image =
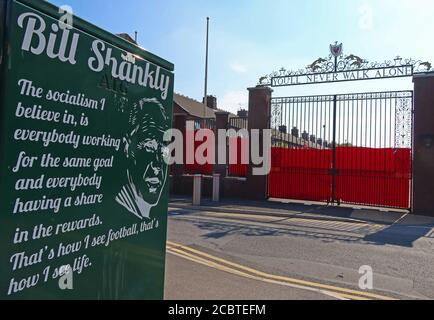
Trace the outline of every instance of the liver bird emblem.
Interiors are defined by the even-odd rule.
[[[366,61],[361,58],[352,54],[345,58],[347,61],[351,62],[350,66],[356,66],[354,67],[360,68],[365,62]]]
[[[311,64],[306,67],[309,69],[310,69],[315,72],[315,71],[319,71],[317,70],[321,69],[321,64],[325,63],[326,62],[328,61],[322,58],[320,58],[316,60]]]
[[[268,78],[267,76],[262,76],[264,77],[260,77],[259,81],[259,85],[260,83],[261,85],[265,83]]]
[[[429,62],[423,62],[418,66],[423,67],[427,68],[426,69],[426,71],[427,71],[431,70],[432,66],[433,65]]]

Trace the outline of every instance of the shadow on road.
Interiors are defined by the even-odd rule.
[[[428,235],[430,231],[429,227],[393,225],[382,230],[368,235],[353,236],[324,231],[309,231],[301,230],[297,227],[291,228],[267,228],[251,226],[228,224],[230,223],[208,222],[196,222],[193,223],[199,228],[209,232],[201,236],[206,239],[220,239],[234,235],[241,235],[249,237],[267,237],[292,236],[316,239],[328,243],[337,241],[353,243],[361,243],[377,245],[391,245],[405,247],[413,247],[414,242]]]
[[[201,210],[178,209],[172,212],[169,216],[182,216],[188,219],[202,230],[209,231],[203,237],[209,239],[219,239],[233,235],[240,235],[256,237],[267,236],[271,237],[287,235],[317,239],[328,243],[336,241],[342,241],[354,243],[365,243],[377,245],[391,245],[403,247],[413,247],[414,242],[422,238],[434,238],[434,223],[430,220],[423,220],[423,217],[415,217],[420,220],[412,220],[414,216],[398,212],[386,212],[359,210],[343,207],[332,207],[317,205],[310,205],[294,203],[284,203],[260,201],[230,200],[225,200],[218,204],[210,201],[203,201],[203,211],[210,211],[214,208],[222,209],[229,212],[233,209],[241,209],[256,210],[265,214],[273,214],[273,210],[279,210],[293,215],[272,222],[277,223],[286,220],[290,221],[291,217],[302,217],[307,214],[333,218],[356,218],[369,223],[383,220],[388,221],[379,225],[385,225],[381,230],[369,227],[357,227],[346,230],[331,227],[317,226],[293,226],[285,224],[281,228],[273,226],[268,227],[249,225],[235,221],[231,222],[206,222],[200,221],[189,215],[196,214]],[[171,200],[177,204],[185,204],[187,208],[191,203],[190,199],[180,198]]]
[[[273,227],[271,228],[242,225],[234,223],[212,222],[204,222],[192,221],[194,225],[200,229],[209,232],[201,236],[206,239],[222,239],[222,238],[234,235],[240,235],[250,237],[275,237],[287,235],[301,237],[308,237],[318,239],[328,243],[335,241],[341,241],[356,242],[362,240],[363,236],[358,237],[354,237],[346,235],[341,235],[323,232],[311,231],[305,231],[295,228],[297,227],[291,228],[286,227],[284,228],[279,228]]]
[[[414,242],[424,237],[430,237],[430,233],[433,226],[407,225],[403,225],[395,224],[375,233],[367,235],[363,240],[369,242],[379,245],[392,245],[404,247],[413,247]]]

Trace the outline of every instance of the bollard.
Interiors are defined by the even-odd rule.
[[[220,174],[214,174],[213,177],[213,194],[212,198],[213,202],[219,202],[220,200]]]
[[[202,175],[194,175],[193,179],[193,205],[198,206],[202,205],[201,204],[202,192]]]

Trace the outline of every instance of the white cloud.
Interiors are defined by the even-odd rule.
[[[224,95],[221,100],[218,104],[220,108],[225,110],[236,114],[240,109],[247,109],[248,107],[248,93],[247,89],[242,91],[230,91],[225,94]]]
[[[230,67],[233,71],[239,74],[245,73],[247,72],[247,68],[243,65],[237,62],[235,62],[231,64]]]

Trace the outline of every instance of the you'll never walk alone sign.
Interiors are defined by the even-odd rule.
[[[382,62],[371,62],[353,54],[343,55],[343,43],[334,45],[330,45],[330,56],[323,58],[319,58],[305,68],[297,70],[287,70],[283,68],[270,74],[260,78],[259,84],[263,86],[279,87],[301,85],[364,80],[410,77],[417,73],[433,72],[432,64],[427,61],[408,59],[404,59],[398,56],[396,58]]]
[[[167,151],[162,135],[171,125],[174,77],[172,64],[143,50],[76,17],[68,25],[62,21],[62,12],[45,1],[25,0],[2,0],[0,10],[0,81],[1,122],[0,127],[0,299],[163,299],[168,197],[167,165],[163,158]]]

